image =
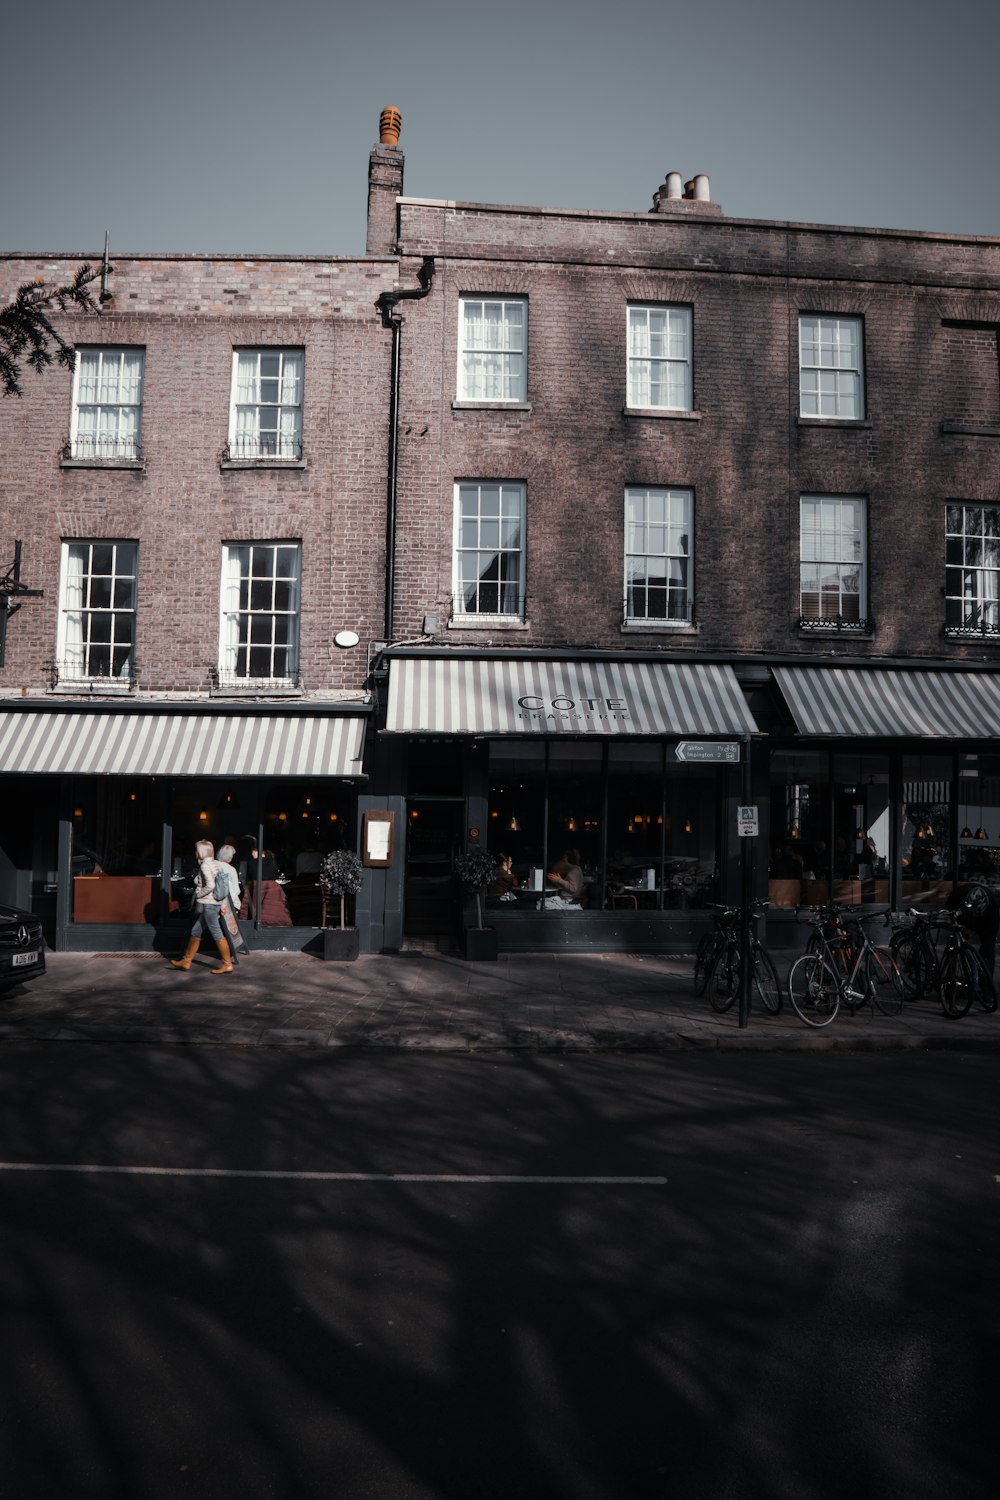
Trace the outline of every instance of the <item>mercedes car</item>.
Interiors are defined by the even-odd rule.
[[[0,994],[10,986],[42,975],[45,971],[44,943],[40,918],[30,912],[0,905]]]

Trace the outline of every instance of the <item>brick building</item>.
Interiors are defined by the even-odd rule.
[[[759,808],[754,883],[772,902],[772,939],[795,941],[789,907],[825,896],[881,904],[936,899],[960,876],[993,874],[1000,845],[1000,687],[994,670],[1000,635],[1000,242],[979,238],[728,219],[710,197],[707,179],[667,176],[647,213],[615,214],[398,199],[394,232],[403,286],[434,258],[431,293],[405,309],[400,370],[395,636],[424,642],[389,652],[385,741],[397,745],[406,819],[427,858],[410,860],[410,920],[461,834],[475,827],[537,884],[565,847],[577,849],[586,878],[581,910],[522,895],[491,914],[506,947],[691,945],[709,900],[739,892],[738,805]]]
[[[65,315],[60,328],[78,349],[76,374],[25,375],[25,397],[0,404],[0,504],[4,525],[3,667],[0,671],[0,898],[42,911],[51,942],[66,948],[147,947],[158,930],[168,946],[180,875],[191,867],[194,838],[233,839],[245,871],[254,846],[273,849],[289,882],[279,901],[280,931],[259,930],[258,941],[306,940],[321,920],[315,872],[322,853],[354,839],[370,693],[368,643],[384,631],[383,551],[390,337],[381,327],[374,300],[395,282],[393,258],[265,258],[198,255],[114,255],[99,315]],[[0,257],[0,302],[36,278],[65,285],[85,256]]]
[[[310,940],[318,852],[365,836],[366,811],[393,829],[391,853],[371,869],[357,907],[365,947],[398,948],[408,933],[450,931],[455,911],[454,857],[472,841],[511,854],[522,893],[489,913],[504,947],[690,947],[710,901],[738,891],[741,849],[752,846],[756,888],[770,895],[775,938],[796,902],[833,894],[878,904],[933,897],[972,871],[991,876],[1000,842],[1000,692],[994,668],[1000,633],[1000,242],[981,238],[728,219],[704,179],[667,176],[647,213],[604,213],[414,200],[404,196],[402,152],[388,139],[370,154],[367,256],[356,260],[116,257],[105,311],[71,329],[81,351],[72,391],[52,374],[0,410],[0,503],[21,546],[21,581],[44,592],[10,618],[1,680],[0,781],[12,815],[0,840],[0,882],[33,902],[54,901],[57,942],[95,947],[77,908],[93,887],[94,831],[105,826],[132,851],[131,797],[150,797],[144,916],[101,929],[105,942],[148,944],[151,920],[169,926],[170,878],[197,824],[274,845],[288,879],[292,929],[257,923],[257,942]],[[123,640],[90,637],[81,593],[109,565],[126,604]],[[2,257],[3,294],[36,275],[64,280],[79,257]],[[546,874],[566,849],[578,851],[584,891],[567,905],[545,897]],[[760,838],[737,839],[737,806],[758,807]],[[269,734],[274,753],[264,773],[248,748]]]

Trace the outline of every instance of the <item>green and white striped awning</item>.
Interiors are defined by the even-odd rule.
[[[774,667],[772,671],[800,734],[814,737],[991,739],[1000,737],[1000,673],[985,672],[849,667]]]
[[[398,658],[390,662],[386,731],[390,733],[501,736],[528,734],[559,735],[621,735],[731,737],[758,732],[732,667],[716,664],[631,662],[587,660]]]
[[[351,715],[147,712],[120,712],[75,707],[65,710],[5,710],[0,713],[0,773],[238,777],[349,777],[361,775],[365,719]]]

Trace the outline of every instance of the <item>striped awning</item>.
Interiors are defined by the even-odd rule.
[[[88,775],[141,775],[235,777],[281,776],[344,777],[361,776],[365,719],[346,715],[239,715],[231,713],[193,714],[162,712],[121,712],[75,709],[64,711],[9,710],[0,712],[0,772],[50,773]]]
[[[468,735],[561,734],[584,735],[641,735],[722,737],[757,733],[757,727],[731,667],[715,664],[503,659],[441,659],[417,658],[391,660],[386,732]]]
[[[966,739],[991,739],[1000,736],[1000,673],[960,672],[870,668],[774,667],[774,676],[801,734],[811,736],[895,737]]]

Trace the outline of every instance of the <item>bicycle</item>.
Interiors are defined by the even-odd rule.
[[[717,1013],[724,1013],[730,1009],[740,991],[743,971],[738,932],[741,909],[737,906],[716,906],[714,929],[702,936],[696,952],[694,970],[694,991],[699,996],[708,991],[710,1004]],[[764,1007],[771,1015],[780,1013],[783,1001],[782,988],[774,962],[750,926],[750,953],[752,986]],[[759,897],[752,902],[751,915],[754,921],[767,909],[768,902]]]
[[[807,1025],[821,1027],[831,1024],[843,1003],[852,1014],[865,1003],[887,1015],[899,1014],[903,1000],[903,987],[898,968],[888,948],[874,944],[862,924],[881,917],[888,923],[888,913],[873,913],[863,917],[832,904],[817,909],[816,914],[808,919],[813,927],[806,952],[792,964],[787,981],[789,1000],[798,1017]]]
[[[959,1019],[968,1013],[974,998],[987,1013],[996,1011],[998,1002],[994,983],[978,950],[973,944],[962,925],[960,913],[945,909],[926,914],[910,909],[911,926],[897,930],[889,946],[901,971],[905,995],[913,1001],[937,990],[945,1017]],[[943,950],[938,954],[936,936],[940,932],[947,933]]]

